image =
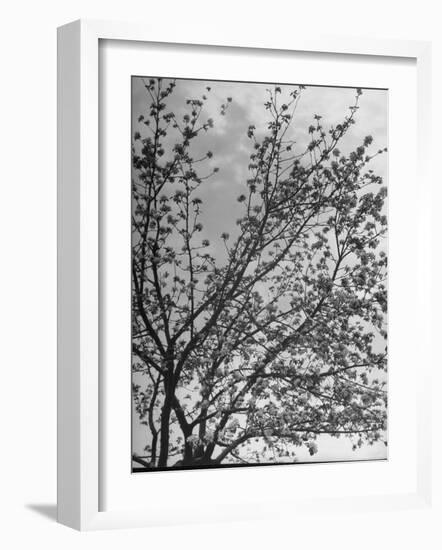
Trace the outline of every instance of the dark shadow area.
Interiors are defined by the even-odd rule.
[[[30,510],[34,511],[44,517],[53,521],[56,521],[57,517],[57,508],[56,504],[26,504],[25,507]]]
[[[182,466],[158,467],[152,468],[132,466],[132,474],[137,473],[141,473],[157,471],[169,471],[213,469],[219,469],[226,468],[230,469],[235,468],[260,467],[273,466],[285,466],[308,465],[322,464],[345,463],[350,464],[354,463],[387,461],[387,458],[372,458],[370,459],[340,460],[335,460],[309,461],[305,462],[301,461],[291,462],[265,462],[241,464],[221,464],[211,465],[205,464],[189,466]]]

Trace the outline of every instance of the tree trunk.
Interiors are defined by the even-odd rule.
[[[158,467],[166,467],[168,458],[169,446],[169,439],[170,435],[169,432],[170,418],[172,407],[174,391],[173,376],[171,371],[165,378],[164,382],[165,388],[165,396],[161,414],[161,424],[160,431],[161,435],[160,444],[160,450],[159,454]]]

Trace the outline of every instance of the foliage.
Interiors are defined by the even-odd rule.
[[[136,412],[150,434],[145,457],[133,457],[147,467],[186,466],[240,462],[294,460],[296,448],[305,445],[312,456],[318,451],[317,439],[320,434],[351,438],[355,447],[383,439],[386,428],[386,393],[385,389],[387,296],[385,283],[387,260],[383,245],[387,222],[384,210],[386,191],[381,178],[368,169],[369,161],[383,150],[370,154],[371,135],[346,157],[337,147],[355,122],[361,90],[356,90],[355,101],[340,124],[326,129],[318,114],[306,132],[308,143],[302,152],[294,140],[293,119],[304,86],[292,87],[289,94],[276,85],[270,89],[264,107],[268,121],[264,132],[252,125],[245,129],[250,145],[247,192],[231,199],[240,203],[243,212],[234,229],[227,227],[220,237],[226,252],[221,258],[207,238],[200,218],[205,206],[198,192],[216,172],[212,151],[196,158],[195,153],[216,123],[204,113],[212,89],[208,85],[200,97],[186,100],[185,115],[173,113],[168,106],[177,87],[176,81],[156,79],[145,80],[146,112],[138,117],[146,131],[133,134],[132,286],[133,324],[133,373],[141,383],[132,385]],[[227,98],[218,111],[228,124],[231,98]]]

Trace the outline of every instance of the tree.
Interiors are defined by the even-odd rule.
[[[132,268],[133,372],[142,383],[133,383],[134,409],[150,435],[145,456],[133,456],[135,461],[148,468],[258,462],[294,458],[297,447],[306,446],[312,456],[317,452],[317,439],[320,434],[351,438],[354,448],[385,439],[387,398],[385,389],[387,292],[385,283],[387,259],[382,243],[388,225],[383,206],[387,193],[381,178],[368,168],[371,159],[384,150],[369,154],[373,139],[370,135],[347,157],[337,149],[356,119],[361,89],[356,90],[354,103],[339,125],[326,128],[317,114],[307,130],[308,144],[301,152],[294,139],[293,117],[305,86],[291,87],[289,93],[276,85],[268,90],[268,100],[263,106],[268,120],[264,132],[252,125],[245,129],[251,146],[246,192],[231,199],[240,203],[243,215],[219,237],[224,245],[225,255],[214,254],[201,222],[204,203],[197,193],[218,170],[213,164],[213,154],[194,155],[216,123],[204,114],[211,87],[205,87],[201,96],[186,100],[184,116],[173,113],[168,106],[179,83],[154,77],[145,81],[146,111],[138,117],[146,132],[134,132],[132,154]],[[230,97],[220,107],[220,116],[229,117]]]

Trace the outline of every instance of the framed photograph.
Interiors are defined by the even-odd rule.
[[[427,164],[429,47],[426,43],[345,39],[306,40],[277,37],[269,44],[257,37],[205,37],[202,31],[192,44],[180,31],[168,38],[139,25],[80,21],[59,28],[58,95],[59,123],[59,236],[58,499],[59,521],[78,530],[287,516],[332,507],[339,509],[421,506],[429,501],[431,481],[428,385],[432,358],[425,312],[430,307],[429,262],[431,237],[426,205],[431,193]]]

